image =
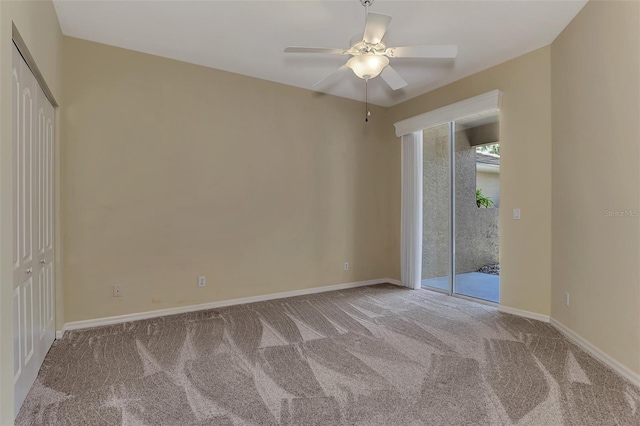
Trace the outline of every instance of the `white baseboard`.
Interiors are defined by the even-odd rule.
[[[540,314],[533,312],[518,309],[500,305],[497,311],[523,317],[548,323],[550,322],[550,317],[547,315]]]
[[[378,279],[311,288],[256,296],[228,300],[159,310],[86,320],[70,322],[64,324],[63,329],[56,332],[56,338],[61,339],[66,330],[73,330],[110,325],[145,319],[153,318],[190,312],[224,307],[242,304],[313,294],[359,287],[387,283],[397,285],[401,285],[398,280],[382,278],[384,279]]]
[[[400,280],[394,279],[383,279],[382,281],[386,283],[394,284],[395,285],[399,286],[403,286]]]
[[[640,388],[640,375],[634,372],[622,364],[578,334],[552,317],[549,323],[553,326],[570,340],[597,359],[634,385]]]

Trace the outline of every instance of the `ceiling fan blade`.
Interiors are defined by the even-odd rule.
[[[314,88],[328,85],[329,84],[338,79],[338,78],[342,73],[344,71],[348,69],[347,65],[345,64],[334,71],[313,85]]]
[[[285,53],[310,53],[331,54],[345,55],[349,52],[345,49],[332,48],[310,47],[301,47],[294,46],[290,47],[286,47],[284,50]]]
[[[366,20],[363,40],[367,43],[373,44],[377,44],[381,42],[387,30],[387,28],[391,20],[391,16],[381,14],[373,13],[368,13]]]
[[[397,71],[390,66],[386,66],[382,71],[380,75],[385,82],[394,90],[397,90],[404,87],[408,84],[397,72]]]
[[[422,46],[390,47],[386,49],[385,54],[392,58],[456,58],[458,51],[457,45],[424,45]]]

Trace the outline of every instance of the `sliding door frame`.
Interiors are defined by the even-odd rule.
[[[455,295],[456,275],[456,195],[456,187],[455,148],[456,144],[455,135],[455,121],[451,121],[448,123],[449,131],[449,136],[448,140],[449,146],[449,217],[449,237],[450,241],[449,248],[449,257],[450,271],[448,295]]]
[[[415,158],[422,155],[422,149],[414,149],[409,152],[405,150],[407,142],[417,143],[418,137],[422,144],[422,132],[426,129],[448,124],[449,128],[449,210],[449,235],[450,239],[449,250],[450,267],[449,290],[445,294],[495,306],[495,303],[460,295],[455,292],[456,251],[455,172],[455,128],[456,120],[482,113],[499,112],[502,106],[503,93],[499,89],[406,119],[395,123],[396,135],[403,140],[402,183],[401,254],[402,274],[401,279],[404,286],[414,289],[420,288],[415,277],[421,277],[422,264],[422,193],[417,193],[418,187],[421,191],[423,175],[422,158]],[[419,257],[420,262],[414,261]]]

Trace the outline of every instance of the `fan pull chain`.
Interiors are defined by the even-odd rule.
[[[370,115],[370,112],[368,106],[368,79],[365,79],[365,122],[368,122],[368,119]]]

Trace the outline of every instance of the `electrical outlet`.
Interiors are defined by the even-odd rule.
[[[200,276],[198,279],[198,286],[201,287],[205,287],[206,285],[206,280],[205,276]]]
[[[516,220],[520,220],[521,216],[521,212],[519,208],[515,208],[514,210],[513,208],[513,219]]]
[[[569,306],[570,302],[570,297],[569,292],[566,292],[565,295],[565,305],[568,306]]]
[[[122,286],[120,285],[114,285],[113,288],[113,297],[121,297],[122,295]]]
[[[349,269],[349,264],[350,263],[346,262],[344,264],[344,271],[348,271]]]

